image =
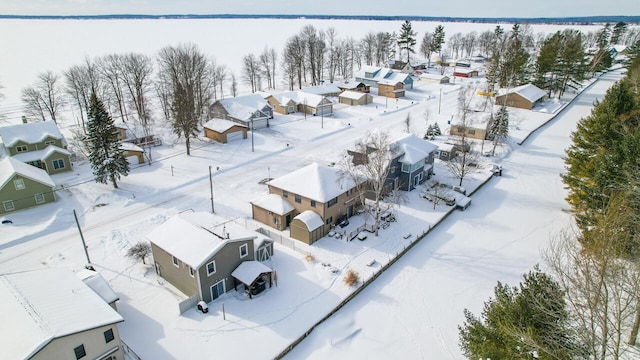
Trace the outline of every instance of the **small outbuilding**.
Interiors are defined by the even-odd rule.
[[[450,82],[450,78],[446,75],[434,74],[427,73],[423,73],[419,75],[419,81],[432,84],[447,84]]]
[[[204,124],[204,131],[205,137],[224,144],[237,139],[247,139],[247,126],[229,120],[221,119],[211,119]]]
[[[505,104],[506,106],[530,110],[538,103],[542,101],[546,98],[547,92],[541,89],[532,84],[527,84],[508,90],[503,89],[499,91],[495,101],[495,105],[500,105]]]
[[[255,295],[265,290],[267,280],[269,287],[272,287],[273,274],[273,270],[262,263],[258,261],[243,261],[231,274],[234,280],[234,288],[237,292],[238,285],[243,284],[247,292],[250,299]]]
[[[144,156],[144,150],[140,147],[134,144],[127,142],[120,142],[120,146],[122,150],[123,148],[125,159],[126,157],[130,164],[141,164],[145,163]]]
[[[373,96],[367,93],[354,91],[345,91],[338,96],[339,103],[346,104],[352,106],[369,104],[373,102]]]
[[[465,67],[459,67],[454,70],[454,76],[456,77],[467,78],[478,77],[479,75],[478,71],[477,70]]]
[[[306,210],[298,215],[291,221],[290,228],[290,234],[292,238],[297,239],[307,244],[311,244],[324,236],[323,229],[324,224],[322,218],[316,213],[310,210]]]

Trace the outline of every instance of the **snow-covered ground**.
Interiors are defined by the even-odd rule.
[[[278,273],[278,285],[251,300],[233,291],[211,304],[207,315],[191,310],[180,316],[177,303],[186,297],[155,275],[154,269],[124,257],[125,251],[169,217],[183,210],[210,211],[209,188],[209,166],[213,169],[214,198],[216,213],[250,225],[250,201],[266,193],[266,186],[259,183],[263,178],[280,176],[314,161],[326,164],[338,161],[342,151],[369,130],[386,129],[397,135],[404,133],[406,116],[411,113],[411,131],[422,137],[427,126],[423,115],[428,108],[430,123],[437,121],[444,133],[457,102],[459,83],[476,83],[473,79],[444,87],[439,100],[440,86],[419,84],[404,99],[388,103],[378,96],[369,106],[351,108],[336,105],[336,114],[330,117],[276,116],[270,128],[255,132],[253,153],[250,139],[220,145],[200,138],[193,143],[192,156],[185,156],[182,142],[172,140],[167,129],[156,129],[165,139],[164,145],[153,150],[154,163],[133,168],[129,176],[121,180],[119,189],[93,182],[87,161],[78,161],[71,173],[55,175],[58,202],[4,216],[13,220],[13,225],[0,225],[0,273],[62,266],[77,272],[86,262],[72,213],[77,210],[92,262],[120,296],[118,308],[126,321],[119,326],[122,339],[144,359],[206,358],[213,354],[227,358],[273,358],[353,291],[341,282],[346,269],[354,269],[365,279],[451,210],[443,204],[437,207],[418,197],[419,190],[408,193],[408,202],[399,207],[396,223],[365,240],[348,242],[327,237],[309,247],[298,245],[296,251],[278,244],[271,265]],[[522,147],[515,145],[552,115],[559,105],[551,101],[540,111],[513,111],[510,143],[498,148],[498,157],[486,159],[504,164],[504,177],[491,179],[473,198],[473,204],[466,212],[455,212],[346,307],[315,331],[290,357],[383,358],[400,354],[407,358],[460,358],[456,330],[466,306],[477,313],[498,280],[513,283],[539,259],[539,251],[551,235],[571,222],[563,199],[565,194],[558,175],[563,169],[561,157],[577,120],[588,113],[593,100],[600,97],[617,75],[607,75]],[[465,180],[463,185],[471,191],[490,175],[487,167]],[[438,180],[453,183],[443,165],[438,162],[435,168]],[[87,34],[108,27],[89,22]],[[76,63],[81,59],[66,55],[65,62]],[[224,302],[226,321],[220,311]],[[295,25],[291,34],[303,25]]]

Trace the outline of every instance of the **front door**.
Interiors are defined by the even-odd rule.
[[[222,280],[210,287],[212,301],[216,300],[218,297],[225,293],[225,289],[224,280]]]
[[[286,221],[285,228],[289,226],[291,221],[291,214],[288,214],[286,217]]]
[[[157,274],[157,275],[161,276],[161,272],[160,265],[159,263],[155,262],[155,270]]]

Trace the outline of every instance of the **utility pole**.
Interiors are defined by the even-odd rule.
[[[212,177],[212,167],[213,166],[209,165],[209,177],[210,183],[211,205],[211,209],[212,213],[215,213],[214,208],[213,188]]]
[[[91,264],[91,261],[89,257],[88,251],[82,231],[77,217],[76,211],[74,208],[73,212],[75,220],[81,239],[83,247],[87,260],[88,264]]]
[[[251,125],[251,134],[252,148],[252,152],[254,152],[254,121],[253,114],[250,115]]]
[[[321,107],[321,126],[322,130],[324,128],[323,123],[324,125],[324,108],[325,110],[324,104],[325,98],[323,94],[322,98]]]
[[[442,87],[440,87],[439,103],[439,107],[438,114],[442,113],[441,112],[441,108],[442,92]]]

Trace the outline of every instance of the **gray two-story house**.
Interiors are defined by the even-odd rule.
[[[250,286],[264,274],[270,277],[271,269],[256,260],[268,260],[273,254],[273,241],[263,235],[246,229],[213,214],[201,212],[186,212],[172,217],[146,236],[151,245],[156,273],[188,296],[197,296],[200,301],[211,302],[230,290],[235,288],[239,281],[248,281],[243,278],[235,279],[231,274],[244,262],[255,262],[251,268],[258,270],[246,286]]]

